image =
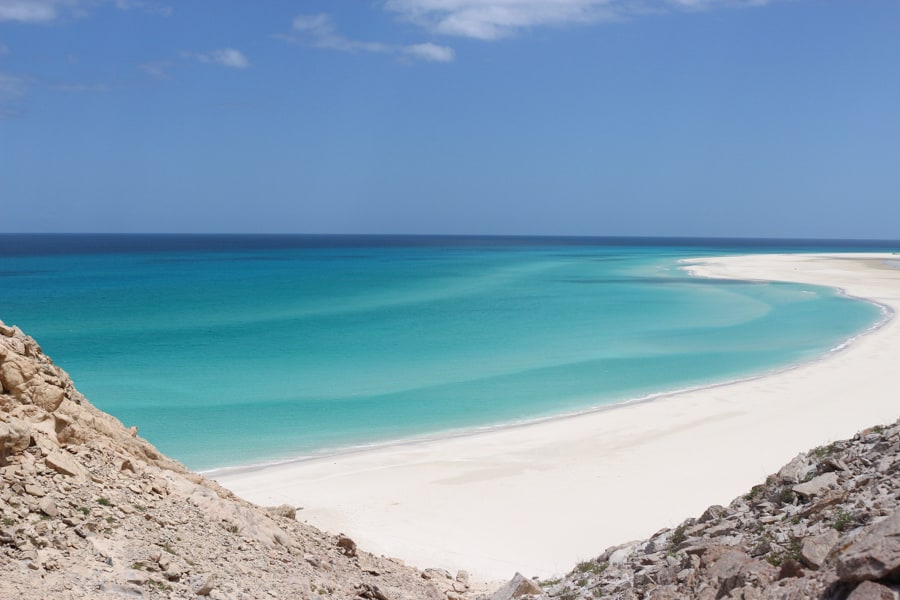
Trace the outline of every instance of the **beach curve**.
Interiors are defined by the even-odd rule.
[[[891,317],[877,329],[857,338],[849,347],[819,360],[757,378],[659,396],[648,402],[624,404],[614,409],[421,443],[391,446],[216,476],[219,482],[249,500],[266,505],[286,503],[305,507],[297,517],[326,530],[347,533],[369,551],[398,557],[417,566],[465,569],[481,580],[504,580],[516,571],[544,577],[570,569],[578,561],[592,557],[610,545],[641,537],[702,511],[708,504],[729,502],[799,452],[831,440],[849,436],[865,426],[897,419],[897,405],[891,392],[896,361],[900,356],[900,323]],[[745,255],[682,261],[694,275],[729,279],[790,281],[838,288],[850,296],[872,301],[895,313],[900,305],[900,271],[890,266],[898,257],[888,254]]]

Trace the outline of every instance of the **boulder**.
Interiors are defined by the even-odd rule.
[[[786,465],[780,469],[777,475],[784,483],[799,484],[812,469],[809,458],[804,454],[800,454],[795,457]]]
[[[73,456],[66,452],[59,450],[53,450],[45,459],[45,463],[48,467],[61,474],[74,478],[76,482],[84,482],[88,480],[89,473]]]
[[[872,526],[839,554],[837,558],[837,574],[841,581],[857,581],[887,579],[892,580],[900,580],[900,509],[897,509],[888,517]]]
[[[838,485],[838,475],[834,472],[829,472],[818,476],[805,483],[799,484],[792,487],[793,491],[802,496],[807,497],[817,496],[822,494],[829,489]]]
[[[510,581],[491,596],[490,600],[511,600],[525,596],[542,594],[543,590],[532,580],[517,572]]]
[[[6,458],[11,454],[15,454],[23,451],[30,445],[31,433],[27,425],[18,419],[14,418],[10,418],[7,422],[0,422],[0,466],[6,465]]]
[[[818,570],[824,563],[827,557],[838,542],[839,536],[838,531],[828,528],[821,534],[804,539],[801,548],[800,553],[803,560],[807,567]]]
[[[847,598],[847,600],[896,600],[895,592],[885,586],[869,581],[864,581],[854,589],[854,590]]]

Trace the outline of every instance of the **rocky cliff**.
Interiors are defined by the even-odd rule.
[[[823,446],[796,457],[776,474],[726,506],[711,506],[697,518],[688,519],[675,528],[660,531],[651,538],[610,548],[595,559],[583,562],[562,579],[537,582],[524,581],[521,594],[503,596],[536,599],[672,599],[890,600],[900,598],[900,423],[861,432],[852,439]]]
[[[323,600],[340,598],[453,600],[474,597],[464,572],[452,576],[441,570],[418,571],[392,559],[373,556],[361,550],[347,537],[328,535],[295,520],[293,507],[266,509],[244,502],[223,488],[159,453],[151,444],[113,418],[92,406],[74,387],[69,377],[43,353],[37,343],[18,329],[0,324],[0,599],[190,598]]]

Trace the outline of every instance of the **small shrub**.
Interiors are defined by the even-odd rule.
[[[679,525],[673,532],[669,540],[669,550],[674,551],[678,545],[685,541],[686,537],[685,533],[685,529],[686,529],[684,525]]]
[[[831,526],[839,532],[843,532],[854,520],[853,515],[847,511],[842,509],[835,516]]]
[[[104,497],[100,497],[96,502],[102,506],[108,507],[112,506],[110,500]]]

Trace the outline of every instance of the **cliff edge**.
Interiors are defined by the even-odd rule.
[[[474,598],[467,576],[434,569],[419,571],[393,559],[374,556],[358,549],[350,537],[329,535],[296,520],[294,507],[262,508],[249,503],[165,456],[113,417],[95,408],[77,391],[68,375],[51,361],[32,338],[0,321],[0,598],[33,599],[177,598],[326,600],[351,598],[389,600],[456,600]]]

